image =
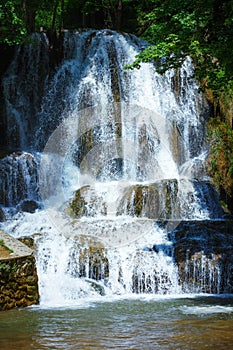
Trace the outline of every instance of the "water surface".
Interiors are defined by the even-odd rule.
[[[174,349],[188,350],[197,349],[216,349],[220,350],[233,349],[233,296],[218,297],[214,296],[195,296],[177,298],[152,296],[140,296],[139,298],[131,297],[127,300],[120,297],[115,300],[109,300],[105,299],[101,302],[89,302],[74,308],[46,308],[42,306],[4,312],[0,312],[0,350],[39,349]]]

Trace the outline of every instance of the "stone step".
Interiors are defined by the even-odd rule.
[[[1,251],[0,254],[0,261],[4,260],[8,260],[17,258],[26,257],[32,255],[33,251],[33,250],[28,247],[24,244],[15,238],[8,234],[2,231],[0,231],[0,241],[1,239],[4,243],[4,247],[5,246],[11,250],[13,251],[8,253],[10,254],[1,254]]]

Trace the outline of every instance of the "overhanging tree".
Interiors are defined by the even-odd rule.
[[[141,27],[146,29],[142,36],[154,45],[149,46],[135,58],[137,59],[127,68],[139,68],[141,62],[145,62],[156,61],[157,72],[164,73],[167,69],[180,67],[184,60],[188,55],[192,57],[195,67],[195,74],[201,83],[203,88],[211,88],[216,95],[232,85],[233,75],[233,0],[226,0],[221,2],[217,0],[198,0],[194,1],[186,0],[152,0],[153,6],[153,10],[143,16],[141,22]]]

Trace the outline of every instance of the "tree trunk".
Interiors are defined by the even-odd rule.
[[[60,35],[63,29],[63,22],[64,8],[64,0],[61,0],[61,15],[59,29]]]
[[[117,8],[115,12],[116,22],[116,30],[120,31],[121,27],[122,11],[123,3],[122,5],[122,0],[119,0],[118,3],[118,4]]]
[[[31,7],[28,5],[26,0],[24,0],[22,4],[22,6],[24,13],[26,26],[28,33],[36,32],[35,31],[35,22],[36,10],[35,6]]]
[[[52,22],[51,27],[51,32],[54,33],[55,29],[56,18],[57,14],[57,10],[59,2],[59,0],[56,0],[54,7]]]

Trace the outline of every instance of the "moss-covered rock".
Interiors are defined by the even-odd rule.
[[[74,198],[71,202],[67,211],[72,217],[79,218],[83,216],[94,216],[98,214],[106,215],[106,207],[101,196],[99,196],[91,186],[84,186],[76,191]]]
[[[233,133],[232,126],[225,121],[215,118],[210,121],[209,126],[209,140],[211,141],[210,154],[208,160],[208,168],[209,174],[213,180],[213,182],[218,189],[222,200],[225,201],[226,207],[229,211],[233,212]]]
[[[171,180],[162,180],[156,183],[151,184],[147,185],[137,185],[131,186],[126,189],[124,194],[118,206],[117,214],[120,215],[124,214],[129,215],[140,217],[145,217],[158,220],[163,219],[169,219],[173,217],[178,210],[179,205],[178,200],[178,183],[176,179]]]

